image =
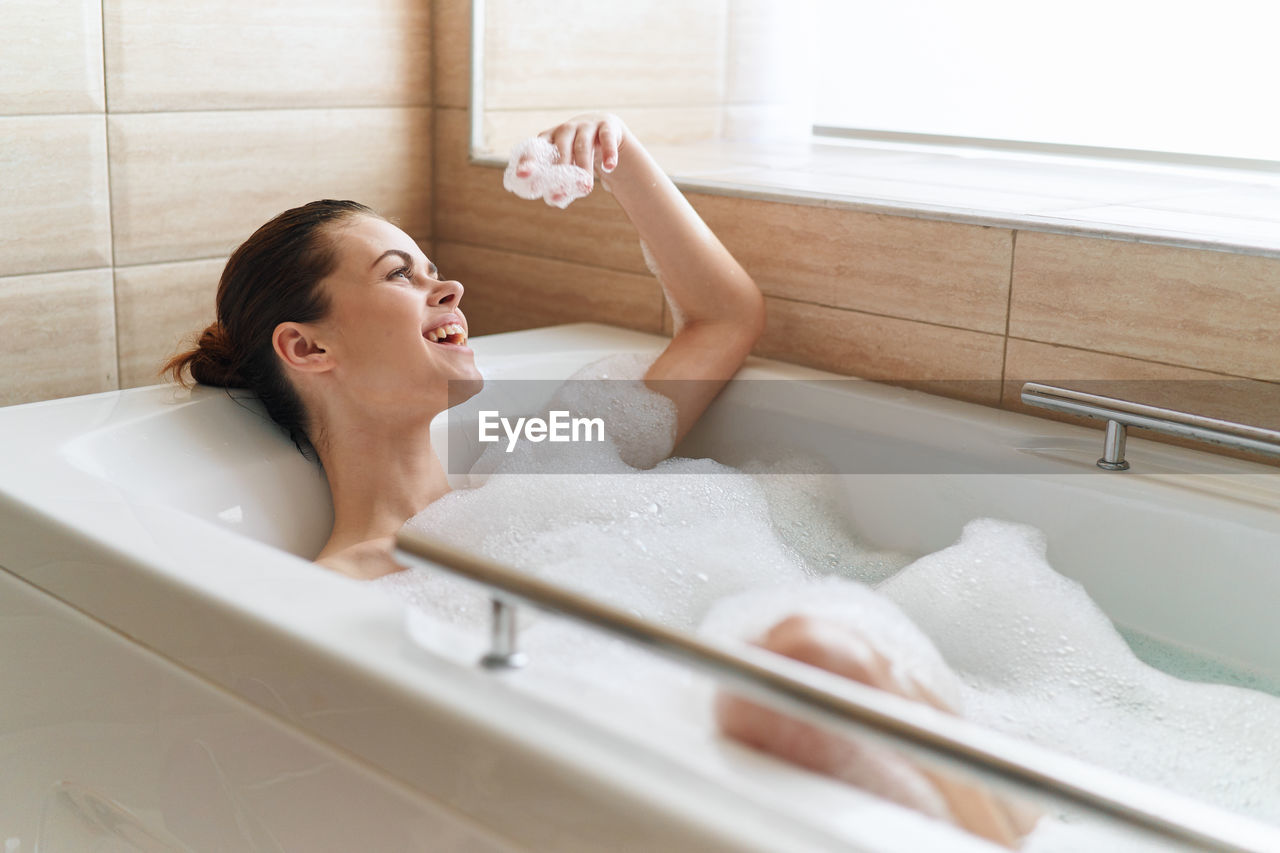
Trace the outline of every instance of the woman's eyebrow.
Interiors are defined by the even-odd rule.
[[[410,255],[406,252],[396,249],[390,249],[385,252],[375,260],[371,268],[376,266],[389,256],[398,256],[407,265],[412,266],[413,261]]]

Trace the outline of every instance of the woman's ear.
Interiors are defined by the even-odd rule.
[[[331,356],[316,339],[314,327],[307,324],[291,322],[279,323],[273,332],[272,341],[275,352],[288,368],[309,373],[318,373],[328,371],[334,366]]]

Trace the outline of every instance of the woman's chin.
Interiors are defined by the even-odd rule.
[[[477,369],[472,375],[448,380],[448,407],[453,407],[465,402],[473,397],[481,391],[484,385],[484,380]]]

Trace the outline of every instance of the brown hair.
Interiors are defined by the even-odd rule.
[[[200,384],[251,390],[261,401],[272,419],[285,429],[304,454],[310,451],[307,414],[301,400],[285,375],[272,345],[273,332],[280,322],[313,322],[324,317],[329,307],[319,284],[336,267],[336,249],[326,233],[328,227],[361,214],[381,218],[371,209],[357,202],[325,199],[287,210],[260,227],[231,255],[221,276],[216,298],[216,321],[202,332],[195,347],[170,359],[160,371],[185,385],[185,370]]]

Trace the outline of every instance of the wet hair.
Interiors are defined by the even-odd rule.
[[[275,328],[282,322],[308,323],[322,319],[328,313],[328,301],[318,284],[333,271],[337,261],[336,246],[329,233],[331,227],[360,215],[382,218],[375,211],[358,202],[325,199],[287,210],[260,227],[232,253],[221,275],[216,298],[216,321],[201,333],[195,347],[170,359],[160,371],[185,385],[187,371],[198,384],[252,390],[271,417],[309,458],[315,454],[308,436],[308,416],[301,399],[287,377],[271,343]]]

